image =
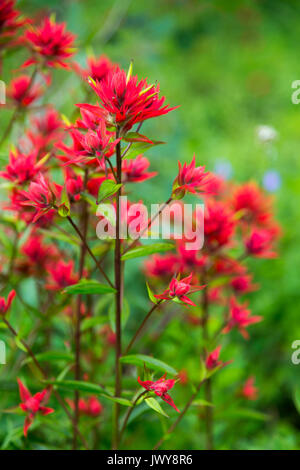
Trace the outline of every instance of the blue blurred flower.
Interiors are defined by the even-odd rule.
[[[232,166],[230,162],[226,160],[218,160],[215,162],[214,171],[215,173],[225,179],[229,179],[232,175],[233,171]]]
[[[263,185],[266,190],[270,192],[274,192],[281,188],[281,177],[278,171],[274,170],[267,170],[263,176]]]

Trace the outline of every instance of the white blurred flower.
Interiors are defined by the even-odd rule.
[[[272,127],[267,125],[261,125],[256,128],[256,134],[258,139],[263,143],[272,141],[277,138],[278,134],[276,130]]]

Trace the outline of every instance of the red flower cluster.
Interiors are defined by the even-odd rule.
[[[100,416],[103,410],[103,407],[99,400],[95,396],[91,396],[90,398],[86,400],[82,398],[80,398],[79,403],[79,410],[80,414],[92,417],[96,417]],[[68,400],[70,406],[74,411],[75,407],[74,403],[72,400]]]
[[[68,67],[66,60],[73,55],[74,51],[73,45],[75,36],[69,32],[65,30],[66,26],[65,23],[58,24],[51,18],[45,18],[40,27],[34,27],[30,26],[24,36],[24,42],[29,46],[33,53],[32,57],[23,64],[24,68],[37,62],[41,59],[43,64],[48,67]]]
[[[49,390],[45,389],[39,392],[34,395],[32,395],[19,378],[18,380],[19,390],[21,400],[20,407],[27,415],[24,424],[24,429],[23,427],[25,437],[27,437],[28,429],[32,424],[35,417],[37,413],[41,413],[43,415],[47,415],[53,413],[54,409],[44,406],[48,401],[50,397],[50,393]]]
[[[167,403],[171,406],[178,412],[180,412],[174,403],[173,399],[170,396],[167,392],[174,386],[175,382],[175,380],[171,379],[166,380],[166,374],[164,374],[161,378],[156,381],[147,380],[145,381],[141,381],[139,376],[138,381],[140,385],[144,388],[149,391],[153,391],[156,395],[160,397]]]
[[[196,306],[196,304],[189,299],[185,294],[196,292],[203,289],[206,286],[191,286],[191,282],[193,275],[192,272],[189,276],[180,280],[173,278],[170,284],[168,289],[166,289],[163,293],[159,295],[155,295],[156,298],[163,300],[171,300],[175,298],[179,299],[182,302],[188,305]]]
[[[9,309],[14,298],[16,294],[15,290],[13,290],[8,294],[7,301],[2,297],[0,297],[0,315],[4,316]]]
[[[96,116],[100,118],[104,117],[108,124],[122,128],[122,133],[125,133],[132,128],[135,124],[160,115],[166,114],[175,108],[170,108],[164,104],[165,98],[159,98],[159,86],[149,85],[146,80],[138,81],[137,76],[131,76],[131,67],[128,73],[118,67],[111,69],[101,81],[90,80],[90,84],[93,89],[101,100],[101,106],[95,106],[87,104],[78,105],[83,109],[90,111]]]

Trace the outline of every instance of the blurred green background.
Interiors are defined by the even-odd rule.
[[[243,1],[160,0],[50,0],[18,1],[18,7],[28,14],[41,10],[45,13],[55,11],[58,19],[66,21],[69,29],[77,34],[80,49],[75,59],[83,65],[87,53],[92,49],[96,55],[104,53],[125,68],[134,59],[134,71],[141,77],[147,76],[150,82],[158,81],[168,104],[181,107],[166,116],[147,122],[141,131],[150,137],[166,141],[165,145],[150,151],[151,171],[159,171],[159,176],[135,188],[133,198],[143,197],[146,202],[160,202],[166,199],[177,170],[177,159],[190,161],[195,151],[198,163],[240,182],[252,179],[262,184],[275,195],[277,216],[284,229],[279,259],[254,261],[249,264],[261,289],[248,297],[254,315],[264,315],[264,321],[253,328],[250,341],[246,342],[238,335],[233,334],[226,344],[226,359],[234,358],[234,364],[216,377],[215,398],[220,410],[216,414],[216,446],[220,448],[253,449],[285,449],[300,448],[300,367],[291,363],[291,343],[300,337],[300,249],[300,175],[299,171],[300,125],[300,107],[291,103],[292,82],[300,78],[299,53],[300,27],[300,3],[296,0]],[[173,321],[162,342],[154,346],[152,352],[178,368],[186,368],[192,377],[197,375],[193,353],[199,334],[179,317]],[[55,72],[53,88],[48,100],[69,117],[75,104],[83,99],[84,87],[76,76],[62,70]],[[159,438],[162,432],[158,417],[148,414],[147,419],[133,422],[131,436],[126,442],[127,448],[147,448]],[[165,448],[198,448],[203,445],[202,432],[195,415],[189,413]],[[253,404],[232,409],[236,387],[251,374],[255,375],[260,399]],[[134,264],[127,278],[127,286],[133,297],[140,287],[143,297],[135,299],[132,309],[138,311],[145,298],[144,281]],[[270,142],[262,142],[258,137],[257,128],[262,125],[271,126],[276,132],[276,138]],[[178,386],[177,401],[183,404],[190,387]],[[189,344],[181,344],[178,330],[191,339]],[[13,55],[8,61],[12,68],[16,66]],[[6,66],[3,79],[8,79],[10,72]]]

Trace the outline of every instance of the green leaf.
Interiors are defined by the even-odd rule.
[[[109,197],[113,195],[121,188],[122,184],[117,184],[113,181],[109,179],[105,181],[104,180],[99,189],[97,201],[100,202]]]
[[[124,406],[132,407],[133,406],[132,402],[124,398],[119,397],[105,396],[103,397],[106,398],[113,402],[118,403]]]
[[[58,212],[61,217],[66,217],[70,215],[70,203],[66,187],[66,185],[64,185],[63,188],[61,195],[60,204],[58,207]]]
[[[97,326],[106,322],[106,318],[102,316],[96,316],[92,317],[84,318],[82,322],[81,323],[81,331],[83,332],[95,326]]]
[[[18,348],[24,352],[27,353],[27,350],[21,341],[21,340],[17,335],[15,338],[15,342]]]
[[[161,361],[150,356],[145,355],[141,354],[137,354],[135,355],[129,355],[121,357],[120,361],[123,363],[130,364],[134,364],[134,365],[143,367],[145,363],[147,365],[146,366],[153,370],[161,371],[166,372],[170,374],[175,375],[177,374],[177,371],[172,367],[162,361]]]
[[[67,391],[72,391],[76,390],[84,392],[103,395],[104,394],[108,394],[107,390],[100,386],[100,385],[88,382],[73,380],[53,380],[55,381],[47,380],[49,381],[44,381],[48,384],[54,385],[62,389],[69,390]]]
[[[129,251],[124,254],[121,259],[124,261],[126,260],[135,258],[140,257],[152,255],[152,254],[157,253],[173,250],[175,248],[173,244],[169,243],[159,242],[161,243],[154,243],[156,244],[135,247]]]
[[[113,293],[117,291],[113,288],[107,285],[102,284],[95,280],[91,280],[83,279],[78,283],[64,288],[63,293],[72,294],[100,294]]]
[[[141,153],[145,152],[148,149],[154,146],[165,144],[165,142],[160,141],[156,141],[152,139],[152,143],[148,142],[134,142],[131,147],[129,151],[125,154],[124,159],[132,159],[134,158]]]
[[[146,143],[152,145],[153,143],[149,138],[137,132],[128,132],[124,138],[123,139],[124,141],[129,142],[141,142]]]
[[[298,388],[297,387],[294,391],[293,396],[294,402],[297,410],[300,415],[300,389]]]
[[[226,411],[221,414],[227,416],[230,416],[239,417],[248,419],[252,419],[260,421],[266,421],[270,419],[270,416],[252,409],[242,408],[237,408],[230,410],[227,413]]]
[[[39,229],[39,232],[43,233],[46,236],[53,239],[61,241],[66,242],[69,244],[71,243],[73,245],[80,245],[80,241],[81,240],[77,239],[71,235],[68,235],[60,232],[56,232],[45,229]]]
[[[67,361],[71,360],[75,357],[74,356],[71,352],[65,351],[48,351],[43,353],[35,354],[36,359],[40,362],[45,362],[43,361],[52,362],[60,361],[62,360]],[[31,357],[27,357],[22,363],[23,365],[29,363],[33,361]]]
[[[157,304],[159,300],[155,297],[147,281],[146,284],[148,294],[150,301],[154,303],[155,304]]]
[[[164,412],[164,411],[161,407],[157,400],[154,398],[147,398],[146,400],[145,398],[145,403],[151,408],[158,413],[168,418],[170,417]]]
[[[192,404],[194,406],[208,406],[212,407],[214,406],[213,403],[207,401],[203,399],[196,399],[198,400],[194,400]]]

